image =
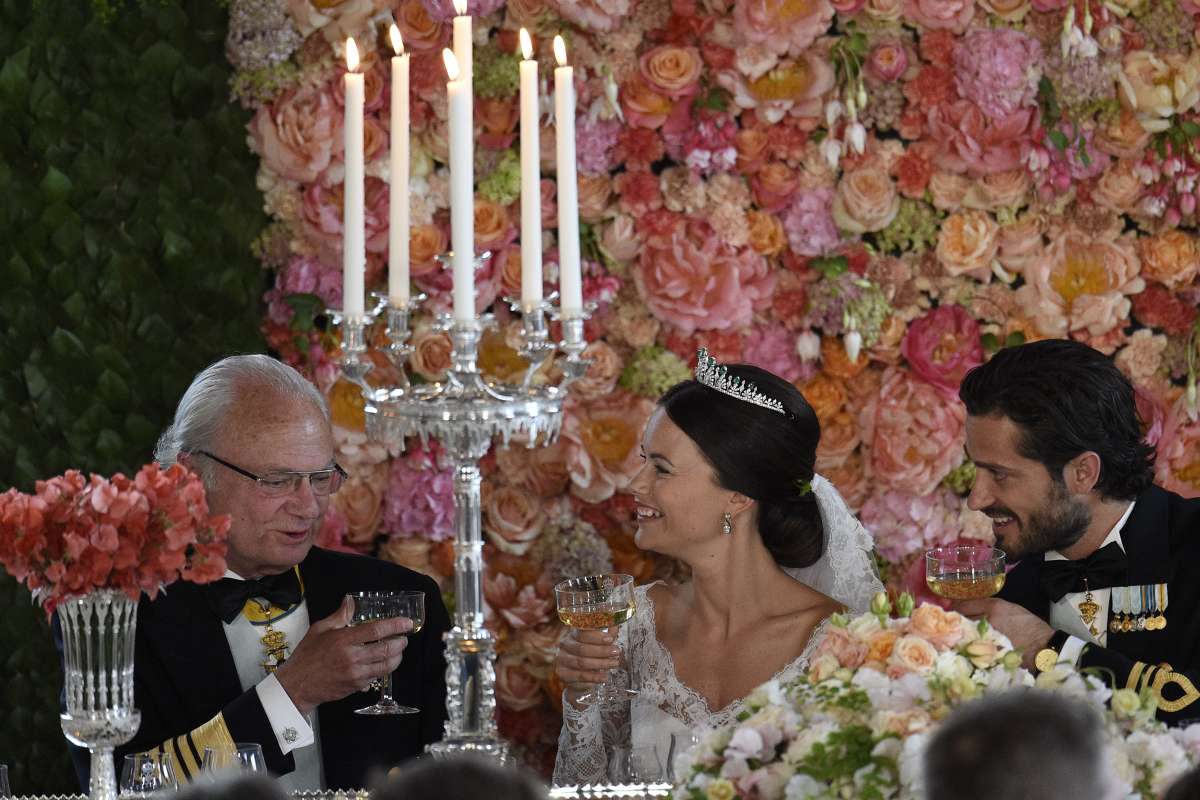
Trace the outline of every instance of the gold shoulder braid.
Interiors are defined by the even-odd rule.
[[[290,645],[284,632],[274,629],[273,624],[293,613],[299,606],[299,602],[285,609],[277,607],[264,599],[249,598],[243,609],[243,613],[252,626],[265,628],[260,639],[264,652],[264,659],[261,665],[265,674],[272,674],[281,666],[290,654]],[[297,565],[294,569],[300,588],[302,603],[305,595],[304,584]]]

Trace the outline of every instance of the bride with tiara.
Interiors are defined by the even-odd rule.
[[[744,697],[771,677],[786,681],[802,673],[832,614],[843,609],[863,612],[882,586],[874,565],[871,539],[831,484],[813,471],[820,431],[815,413],[794,385],[768,372],[748,365],[720,366],[701,349],[694,378],[670,388],[647,423],[642,442],[643,465],[631,484],[638,515],[637,546],[678,559],[691,567],[692,580],[672,587],[661,582],[635,588],[636,611],[632,619],[615,631],[571,629],[561,642],[555,668],[564,684],[563,721],[553,782],[560,784],[606,783],[608,758],[613,746],[654,747],[665,758],[673,734],[730,724],[744,709]],[[618,688],[636,690],[627,702],[587,703],[590,690],[605,680]]]

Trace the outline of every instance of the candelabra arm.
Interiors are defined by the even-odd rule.
[[[585,375],[593,360],[583,357],[583,353],[587,346],[584,336],[584,327],[587,316],[581,315],[561,318],[563,338],[558,347],[567,355],[562,364],[564,377],[560,387],[565,388]]]
[[[343,375],[350,381],[359,386],[365,397],[371,398],[375,389],[366,381],[366,375],[372,370],[374,365],[367,355],[366,338],[365,334],[367,327],[374,322],[374,312],[358,317],[348,317],[341,310],[327,309],[327,313],[331,318],[335,326],[340,326],[342,333],[342,353],[340,363]]]
[[[534,377],[554,354],[556,350],[555,344],[549,341],[549,333],[546,318],[552,306],[544,301],[536,305],[520,308],[525,312],[522,321],[521,346],[517,352],[529,363],[522,382],[522,389],[527,390],[532,386]]]

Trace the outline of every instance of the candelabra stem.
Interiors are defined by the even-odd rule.
[[[481,476],[477,461],[460,458],[455,468],[455,505],[457,538],[455,544],[456,624],[473,637],[483,629],[481,504]]]
[[[90,748],[90,761],[89,800],[117,800],[117,785],[114,764],[114,747],[109,745],[101,745]]]

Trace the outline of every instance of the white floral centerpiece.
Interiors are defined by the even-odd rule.
[[[748,697],[747,709],[733,726],[704,732],[698,745],[676,762],[675,800],[798,800],[834,798],[919,798],[923,793],[922,760],[931,731],[957,706],[990,692],[1026,687],[1065,692],[1094,705],[1102,715],[1107,733],[1110,798],[1147,798],[1160,796],[1172,781],[1200,759],[1200,726],[1170,730],[1154,719],[1155,703],[1151,694],[1109,689],[1099,675],[1086,675],[1064,665],[1035,676],[1020,666],[1021,656],[1003,634],[988,625],[928,603],[915,608],[911,596],[902,595],[895,607],[880,593],[870,612],[854,618],[835,617],[817,648],[807,673],[789,683],[767,682]]]

